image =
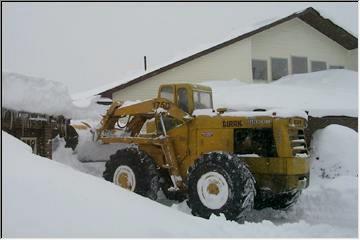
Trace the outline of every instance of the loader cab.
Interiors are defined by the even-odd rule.
[[[212,95],[212,91],[210,87],[194,84],[166,84],[159,87],[158,97],[167,99],[173,102],[180,108],[185,112],[192,114],[194,110],[199,109],[212,109],[213,107]]]

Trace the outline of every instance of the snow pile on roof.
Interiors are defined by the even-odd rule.
[[[215,108],[220,107],[226,107],[230,109],[246,111],[257,109],[291,109],[294,111],[309,111],[310,116],[318,117],[330,115],[343,115],[357,117],[358,113],[358,77],[357,72],[341,69],[339,70],[329,70],[303,74],[289,75],[269,84],[247,84],[238,80],[224,81],[212,81],[201,83],[212,87],[214,104]]]
[[[302,221],[277,225],[269,221],[263,221],[259,223],[247,223],[240,225],[234,222],[225,221],[222,217],[213,217],[209,220],[191,216],[142,197],[103,180],[74,170],[62,164],[32,154],[31,149],[19,140],[2,131],[3,150],[2,155],[4,169],[3,220],[3,230],[4,237],[158,237],[300,237],[355,237],[357,230],[322,224],[310,224]]]
[[[91,118],[98,117],[101,113],[105,111],[105,107],[95,103],[101,97],[97,96],[89,100],[86,106],[81,108],[73,104],[73,101],[69,94],[67,87],[61,83],[47,80],[40,78],[31,77],[15,73],[2,73],[2,101],[3,107],[17,111],[23,111],[43,114],[52,115],[63,115],[70,118]]]
[[[313,164],[312,173],[320,177],[332,179],[339,176],[358,176],[358,148],[357,150],[358,142],[358,135],[356,131],[346,127],[338,125],[330,125],[325,128],[317,131],[313,134],[313,138],[311,144],[311,153]]]

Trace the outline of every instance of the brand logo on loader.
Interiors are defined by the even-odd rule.
[[[243,125],[242,121],[223,121],[223,127],[239,127],[243,126]]]
[[[255,119],[249,119],[249,124],[253,125],[262,124],[271,124],[271,120],[267,120]]]

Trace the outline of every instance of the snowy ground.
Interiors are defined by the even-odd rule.
[[[353,130],[337,125],[332,125],[314,134],[311,149],[311,171],[310,186],[303,192],[295,206],[286,211],[267,209],[259,211],[253,210],[243,224],[227,221],[222,217],[213,216],[208,220],[192,216],[186,202],[178,203],[164,199],[163,194],[159,193],[159,201],[155,202],[124,190],[102,179],[105,162],[82,163],[78,160],[105,160],[123,145],[112,145],[100,146],[90,141],[91,135],[88,131],[80,130],[80,142],[75,152],[65,148],[63,139],[56,139],[54,143],[53,161],[32,154],[28,146],[2,131],[3,191],[3,233],[5,237],[358,237],[358,231],[358,138],[358,134]],[[315,73],[292,75],[270,84],[243,84],[238,81],[207,82],[213,89],[215,107],[225,107],[238,110],[251,110],[255,108],[284,108],[303,111],[308,109],[311,116],[338,115],[357,116],[357,73],[345,70],[332,70]],[[89,97],[86,101],[79,99],[68,113],[71,117],[76,115],[88,118],[87,122],[94,127],[99,120],[99,113],[105,109],[93,108],[96,98]],[[8,93],[25,84],[30,89],[42,84],[45,91],[55,88],[56,84],[34,79],[31,85],[27,77],[11,74],[6,76]],[[19,98],[12,98],[2,92],[2,98],[5,102],[5,106],[19,110],[44,110],[41,104],[28,104]],[[69,103],[67,89],[59,88],[64,90],[55,96],[64,96],[64,101],[48,111],[56,109],[57,113],[70,110],[62,104]],[[79,114],[90,109],[94,110],[86,116]],[[37,97],[32,100],[43,102],[42,98]],[[38,106],[34,109],[26,109],[27,106]],[[25,97],[27,92],[23,88]],[[49,100],[53,105],[57,103]]]
[[[222,217],[213,216],[208,220],[192,216],[185,202],[176,204],[163,198],[157,203],[122,189],[101,179],[104,163],[80,163],[77,159],[77,154],[73,154],[70,149],[63,149],[64,143],[60,139],[52,161],[32,154],[29,147],[2,131],[3,150],[2,154],[4,171],[4,192],[3,233],[5,237],[357,237],[358,232],[357,213],[357,151],[353,149],[357,144],[357,133],[350,129],[335,125],[332,125],[315,133],[313,144],[311,182],[310,187],[304,191],[296,205],[287,211],[267,209],[252,212],[244,224],[227,221]],[[334,144],[343,150],[339,152],[334,148]]]

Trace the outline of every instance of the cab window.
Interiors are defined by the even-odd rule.
[[[188,93],[186,88],[180,88],[177,90],[178,104],[179,108],[183,110],[185,112],[189,112],[188,103]]]
[[[213,107],[212,104],[211,94],[207,92],[195,91],[193,93],[195,109],[210,109]]]
[[[174,90],[172,86],[165,86],[161,88],[160,93],[160,98],[164,98],[169,100],[173,102],[174,100]]]

